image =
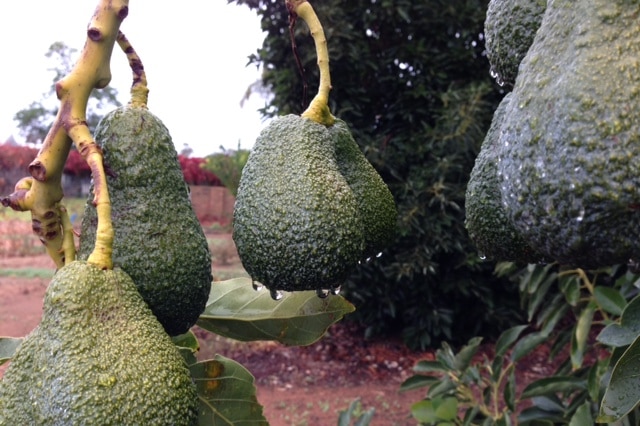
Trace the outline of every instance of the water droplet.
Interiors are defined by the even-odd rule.
[[[380,252],[375,256],[378,258],[380,258],[383,254],[384,253]]]
[[[273,300],[278,301],[282,299],[284,297],[282,292],[278,290],[274,289],[270,289],[270,293],[271,297]]]
[[[578,216],[574,219],[579,222],[583,221],[585,214],[585,210],[584,208],[580,210]]]
[[[319,298],[323,299],[327,297],[329,294],[329,290],[318,288],[320,289],[316,289],[316,294]]]
[[[367,257],[365,260],[366,263],[369,263],[372,259],[371,257]]]
[[[481,252],[478,253],[480,260],[484,260],[483,261],[487,259],[487,257],[485,253]]]
[[[260,291],[264,289],[264,285],[261,284],[261,283],[254,281],[252,281],[252,286],[255,291]]]
[[[341,290],[341,286],[339,285],[335,286],[334,285],[331,289],[331,294],[336,295],[338,295],[339,294]]]

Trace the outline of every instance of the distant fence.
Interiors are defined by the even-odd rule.
[[[190,186],[190,191],[191,201],[195,212],[200,222],[211,223],[229,224],[232,220],[235,198],[226,187],[216,186]]]
[[[190,195],[193,207],[198,218],[201,222],[210,223],[216,222],[225,225],[229,224],[232,220],[235,197],[231,194],[227,188],[220,186],[202,186],[190,185]],[[89,196],[90,188],[90,180],[87,178],[82,178],[65,174],[62,180],[65,197],[73,198]],[[13,192],[15,184],[19,179],[28,175],[23,172],[17,171],[3,171],[0,174],[0,196],[8,195]]]

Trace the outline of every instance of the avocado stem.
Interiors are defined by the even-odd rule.
[[[323,28],[311,4],[306,0],[286,0],[287,6],[290,11],[301,18],[308,26],[314,41],[316,49],[317,63],[320,73],[320,79],[318,92],[301,116],[312,120],[326,126],[330,126],[334,124],[335,118],[331,113],[328,105],[329,95],[331,88],[328,47],[326,38],[324,34]]]
[[[133,81],[130,92],[131,96],[130,105],[136,107],[141,107],[146,108],[147,106],[149,89],[147,83],[146,75],[142,61],[129,41],[123,33],[119,32],[117,39],[117,42],[122,51],[126,54],[129,64],[133,74]]]
[[[19,211],[30,211],[32,216],[32,228],[46,247],[48,253],[58,268],[75,260],[75,245],[69,243],[70,225],[66,212],[60,203],[63,197],[61,180],[65,162],[73,143],[90,167],[94,184],[94,200],[98,213],[98,227],[95,248],[87,260],[103,269],[111,269],[113,265],[111,255],[114,234],[111,219],[111,210],[102,153],[92,136],[86,122],[86,110],[88,99],[93,89],[105,87],[111,81],[110,59],[121,22],[128,15],[128,0],[100,0],[87,29],[87,39],[80,58],[68,75],[56,83],[56,94],[60,102],[60,108],[37,156],[29,166],[30,178],[23,179],[17,184],[13,194],[1,200],[2,204]]]

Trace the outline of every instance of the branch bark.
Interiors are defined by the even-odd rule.
[[[30,178],[23,179],[16,185],[15,192],[1,200],[3,206],[22,211],[30,211],[32,216],[32,228],[46,247],[48,253],[59,268],[75,259],[75,244],[69,244],[70,224],[61,201],[63,197],[61,181],[63,168],[73,143],[91,168],[94,185],[94,200],[98,213],[98,228],[95,248],[87,260],[104,269],[113,268],[111,256],[113,237],[113,228],[111,224],[111,211],[102,153],[92,136],[86,123],[86,109],[89,96],[93,88],[104,88],[111,81],[110,60],[121,22],[128,15],[128,0],[100,0],[87,29],[87,38],[80,58],[70,73],[56,84],[56,94],[61,103],[58,113],[36,158],[29,166]]]

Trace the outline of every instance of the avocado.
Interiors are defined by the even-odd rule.
[[[121,425],[197,425],[198,397],[188,369],[176,347],[140,296],[131,278],[122,269],[104,270],[83,261],[74,261],[57,271],[45,293],[42,322],[26,337],[18,348],[0,383],[0,425],[69,425],[74,424]]]
[[[550,0],[540,27],[530,49],[522,62],[502,126],[498,171],[501,183],[501,196],[510,220],[528,242],[546,256],[561,263],[589,269],[627,262],[640,256],[640,124],[635,116],[640,106],[640,28],[638,24],[640,4],[621,0]]]
[[[103,118],[96,129],[95,137],[104,154],[104,161],[109,174],[107,181],[111,202],[112,219],[114,231],[113,262],[131,276],[142,296],[170,335],[182,334],[195,324],[208,299],[212,281],[211,256],[205,235],[191,205],[189,194],[169,131],[159,119],[144,107],[125,106],[112,111]],[[97,214],[90,195],[83,217],[78,258],[85,261],[94,248],[97,222]]]
[[[334,141],[327,127],[312,120],[291,114],[273,119],[261,132],[243,170],[234,209],[233,236],[242,264],[251,277],[274,292],[329,289],[337,287],[343,282],[361,257],[365,246],[365,238],[356,196],[341,173],[336,159]]]
[[[491,66],[491,73],[500,85],[507,84],[513,87],[518,71],[519,65],[533,42],[535,34],[539,27],[546,7],[547,0],[491,0],[488,5],[484,27],[484,34],[487,57]]]
[[[476,246],[480,257],[498,261],[510,261],[522,263],[541,263],[545,258],[527,243],[509,220],[502,204],[497,168],[500,131],[506,109],[511,97],[511,93],[507,93],[494,113],[492,121],[470,175],[465,197],[465,225],[471,239]]]
[[[379,174],[363,154],[352,135],[348,126],[342,119],[336,119],[333,125],[328,128],[335,145],[335,154],[339,170],[354,193],[358,206],[359,213],[363,224],[365,243],[363,259],[377,255],[394,240],[396,232],[397,211],[394,199],[389,189]]]

